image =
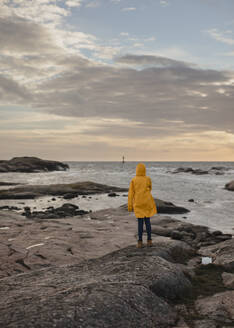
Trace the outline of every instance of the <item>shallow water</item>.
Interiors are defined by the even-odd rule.
[[[153,189],[152,193],[155,197],[172,202],[190,209],[190,213],[183,215],[174,215],[172,216],[195,224],[200,224],[208,226],[213,229],[223,230],[223,232],[234,233],[234,193],[224,189],[224,185],[228,182],[234,179],[234,162],[146,162],[147,174],[152,178]],[[124,164],[120,162],[68,162],[71,170],[63,172],[37,173],[0,173],[0,181],[6,181],[30,184],[41,184],[68,183],[88,180],[100,183],[128,188],[130,180],[135,174],[136,162],[128,162]],[[120,197],[111,198],[106,195],[95,195],[90,198],[79,198],[67,201],[79,205],[81,209],[90,210],[95,210],[110,207],[116,207],[128,201],[122,192]],[[0,206],[7,205],[12,205],[22,207],[27,205],[34,207],[38,210],[52,205],[56,207],[61,205],[65,200],[57,198],[53,203],[50,197],[44,197],[40,199],[23,201],[21,200],[5,201],[0,201]],[[194,175],[190,173],[171,174],[173,170],[181,166],[186,167],[199,168],[205,170],[215,166],[223,166],[229,169],[224,171],[224,175],[216,175],[213,173],[206,175]],[[194,202],[188,202],[189,199],[194,199]],[[18,204],[23,202],[26,204]]]

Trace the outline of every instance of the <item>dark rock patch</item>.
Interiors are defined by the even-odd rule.
[[[115,197],[120,196],[114,192],[112,192],[108,194],[108,197]]]
[[[225,185],[225,189],[230,191],[234,191],[234,180],[230,182]]]
[[[6,206],[0,206],[0,210],[14,210],[18,211],[22,209],[15,206],[10,206],[4,205]]]
[[[196,169],[194,169],[190,167],[180,167],[178,168],[172,172],[173,174],[182,173],[191,173],[197,175],[201,175],[208,174],[209,172],[208,170]]]
[[[23,183],[18,183],[4,182],[0,182],[0,186],[13,186],[18,185]]]
[[[68,217],[85,215],[85,214],[89,213],[88,211],[80,210],[78,206],[73,204],[68,203],[64,203],[61,207],[55,208],[52,206],[48,207],[45,211],[33,211],[32,213],[30,207],[25,207],[23,213],[21,214],[25,216],[28,218],[32,218],[32,219],[36,218],[41,219],[50,219],[63,218]]]

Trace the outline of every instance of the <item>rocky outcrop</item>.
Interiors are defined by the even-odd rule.
[[[124,192],[128,190],[127,188],[122,188],[86,181],[84,182],[80,182],[69,184],[63,184],[41,185],[28,185],[0,191],[0,199],[32,199],[43,196],[62,196],[66,199],[74,198],[80,195],[85,195],[106,193],[117,192]]]
[[[164,201],[156,198],[154,199],[156,204],[157,210],[160,215],[162,213],[167,214],[182,214],[190,212],[189,210],[183,207],[177,206],[170,202]],[[127,204],[123,205],[122,204],[122,208],[126,210],[127,212],[128,208]]]
[[[172,255],[173,245],[169,245],[165,250],[158,247],[138,251],[133,245],[95,260],[90,260],[80,264],[60,267],[53,267],[20,275],[18,277],[6,278],[0,281],[0,288],[1,292],[0,305],[1,310],[0,325],[6,327],[35,327],[35,321],[38,328],[55,327],[102,327],[106,328],[113,327],[158,327],[165,328],[175,326],[179,318],[178,313],[171,307],[171,302],[181,299],[188,294],[192,286],[181,265],[175,262]]]
[[[170,218],[170,217],[166,218],[164,217],[152,221],[152,233],[158,235],[162,236],[169,237],[176,240],[182,240],[196,249],[206,246],[205,247],[212,245],[216,245],[223,242],[223,241],[232,239],[232,234],[224,234],[220,231],[216,231],[210,232],[208,227],[204,226],[195,225]]]
[[[171,173],[175,173],[173,174],[182,173],[190,173],[198,175],[202,175],[207,174],[210,172],[206,170],[196,169],[194,169],[190,167],[180,167],[178,168]]]
[[[190,212],[189,210],[183,207],[175,205],[172,203],[167,201],[163,201],[159,199],[155,199],[155,202],[157,207],[158,213],[173,214],[182,214]]]
[[[230,191],[234,191],[234,180],[230,182],[225,185],[225,189],[229,190]]]
[[[0,161],[0,173],[9,172],[23,172],[30,173],[37,172],[58,171],[64,171],[68,169],[70,169],[69,168],[68,164],[56,161],[44,160],[34,157],[16,157],[9,160],[4,160]]]
[[[225,171],[229,170],[230,169],[225,167],[219,166],[217,167],[211,167],[211,168],[207,170],[199,169],[194,169],[191,167],[180,167],[171,172],[171,173],[175,174],[180,173],[190,173],[196,175],[204,175],[208,174],[223,175]]]

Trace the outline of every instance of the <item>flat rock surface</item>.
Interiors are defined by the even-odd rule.
[[[88,181],[83,182],[78,182],[70,184],[63,184],[41,185],[27,185],[14,188],[6,190],[0,190],[0,199],[33,199],[39,197],[50,195],[55,196],[68,196],[69,198],[76,197],[79,195],[86,195],[102,193],[108,193],[116,191],[117,192],[123,192],[128,191],[128,189],[105,185]]]
[[[51,267],[19,275],[15,278],[11,277],[0,280],[0,303],[1,311],[0,324],[6,327],[35,327],[35,321],[37,327],[136,327],[140,326],[149,327],[172,327],[178,320],[178,315],[169,302],[184,296],[192,286],[180,264],[175,263],[173,256],[173,249],[181,244],[183,249],[183,242],[174,241],[165,248],[156,243],[153,248],[136,249],[135,245],[110,253],[97,259],[86,261],[79,264],[57,267]]]
[[[223,327],[225,323],[226,325],[231,323],[233,328],[234,320],[234,309],[233,305],[234,295],[234,290],[230,291],[228,291],[221,293],[216,294],[210,297],[208,297],[201,299],[196,302],[196,308],[199,314],[206,316],[210,319],[214,320],[223,324],[222,328]]]
[[[221,241],[217,239],[221,232],[209,232],[207,227],[193,225],[165,216],[156,215],[151,218],[152,228],[153,248],[136,249],[137,222],[133,213],[128,213],[124,207],[107,209],[80,216],[56,219],[28,219],[11,211],[0,211],[0,254],[1,258],[0,269],[0,327],[31,328],[69,327],[86,328],[96,327],[131,328],[140,327],[153,328],[192,328],[197,327],[214,328],[230,326],[234,325],[233,310],[234,291],[232,285],[225,286],[225,281],[232,279],[232,267],[230,267],[231,259],[228,255],[233,250],[233,240]],[[205,266],[200,265],[199,258],[207,253],[216,255],[216,260],[226,256],[227,261]],[[203,244],[208,241],[216,244],[209,246]]]

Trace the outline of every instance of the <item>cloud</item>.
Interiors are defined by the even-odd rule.
[[[66,5],[69,7],[80,7],[83,1],[84,0],[67,0],[69,1],[65,1]]]
[[[186,67],[190,66],[189,64],[181,61],[177,61],[172,59],[158,56],[148,55],[137,55],[127,54],[116,59],[116,62],[135,66],[143,66],[145,65],[161,67]]]
[[[17,82],[12,79],[2,75],[0,75],[0,103],[3,104],[11,104],[18,103],[16,104],[28,103],[28,101],[32,101],[32,96],[28,90]]]
[[[142,128],[152,132],[154,128],[156,135],[163,133],[170,135],[173,131],[168,122],[183,121],[182,131],[187,131],[223,129],[234,131],[233,125],[234,115],[232,108],[234,97],[233,84],[230,73],[189,67],[185,64],[165,58],[160,58],[161,67],[150,67],[146,69],[138,70],[127,68],[116,68],[109,66],[93,66],[87,63],[72,69],[71,67],[67,72],[50,81],[45,81],[38,88],[34,106],[46,112],[68,117],[81,117],[103,119],[125,120],[139,122]],[[127,136],[129,132],[128,128],[119,127],[122,136]],[[225,89],[224,93],[217,92],[217,89]],[[106,127],[98,132],[108,131]],[[134,128],[136,132],[139,128]]]
[[[48,24],[46,25],[56,26],[60,25],[63,21],[65,17],[69,16],[70,12],[69,8],[67,9],[57,4],[56,0],[34,0],[30,1],[26,0],[17,1],[17,0],[7,1],[0,2],[0,17],[11,17],[20,18],[42,24]],[[72,0],[73,3],[78,3],[79,1]]]
[[[121,31],[120,36],[124,36],[128,37],[129,35],[129,33],[127,32],[122,32]]]
[[[206,31],[205,31],[209,36],[218,41],[229,45],[234,45],[234,38],[230,37],[229,35],[230,35],[229,31],[221,32],[218,29],[214,28]]]
[[[100,6],[101,5],[99,1],[92,1],[86,4],[87,9],[88,8],[96,8]]]
[[[56,45],[52,37],[44,27],[33,22],[23,19],[15,17],[8,18],[0,18],[0,44],[1,52],[4,54],[20,53],[21,54],[36,53],[40,52],[41,54],[55,52],[55,51],[59,52],[61,51]]]
[[[122,8],[122,11],[128,12],[129,11],[135,11],[136,9],[136,7],[125,7],[127,8]]]
[[[169,6],[169,2],[166,0],[160,0],[160,4],[162,7],[166,7]]]

